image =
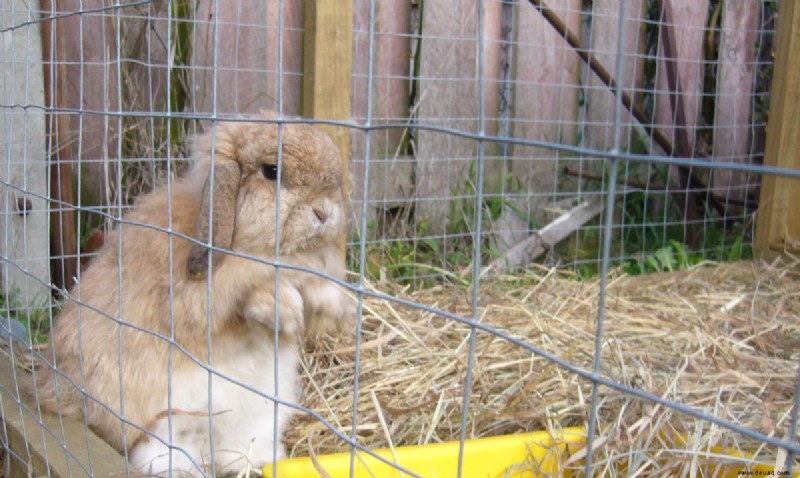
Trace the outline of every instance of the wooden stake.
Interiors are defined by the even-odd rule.
[[[302,108],[303,114],[306,118],[349,121],[351,118],[352,33],[353,15],[353,0],[305,0],[304,67]],[[350,129],[324,125],[320,127],[330,133],[345,159],[345,164],[349,164],[350,148]]]
[[[771,106],[767,128],[767,139],[764,165],[800,169],[800,123],[796,118],[800,105],[800,7],[794,2],[780,2],[779,20],[771,99]],[[800,180],[764,175],[762,179],[756,234],[755,247],[757,255],[771,255],[777,252],[790,251],[796,254],[800,249],[800,215],[796,209],[800,203]]]
[[[305,9],[302,113],[306,118],[350,121],[351,115],[352,40],[353,36],[353,0],[305,0]],[[351,154],[351,132],[348,128],[320,124],[320,128],[330,134],[343,156],[343,186],[345,198],[349,197],[349,166]],[[342,250],[345,246],[347,232],[341,240]]]

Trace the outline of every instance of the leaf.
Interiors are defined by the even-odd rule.
[[[656,258],[662,270],[665,269],[671,272],[675,270],[676,260],[672,247],[666,246],[657,250],[655,253]]]

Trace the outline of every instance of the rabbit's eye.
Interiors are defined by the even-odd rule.
[[[276,165],[264,164],[266,165],[262,165],[261,170],[262,174],[266,179],[274,181],[277,180],[278,174],[278,169]]]

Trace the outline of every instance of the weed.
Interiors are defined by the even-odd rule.
[[[733,261],[751,258],[753,253],[749,239],[750,233],[745,223],[733,223],[717,216],[707,206],[702,224],[702,238],[692,246],[683,214],[683,205],[679,203],[683,196],[662,186],[670,183],[667,168],[657,169],[651,166],[625,164],[620,166],[626,179],[645,189],[629,188],[623,192],[615,205],[612,235],[612,267],[622,267],[629,275],[684,270],[707,261]],[[563,262],[568,263],[581,277],[593,277],[599,273],[603,234],[601,218],[597,218],[556,249]],[[602,193],[602,185],[598,182],[588,182],[584,190],[591,193]],[[608,177],[607,171],[599,177]]]
[[[502,177],[493,181],[488,177],[484,179],[483,192],[483,199],[481,203],[482,221],[484,225],[484,233],[481,240],[482,261],[490,261],[500,255],[491,239],[491,233],[494,225],[501,217],[505,211],[512,211],[520,217],[525,218],[529,230],[536,227],[535,221],[520,207],[515,203],[514,198],[524,195],[524,186],[522,180],[517,174],[506,172]],[[477,177],[477,162],[471,162],[463,175],[465,179],[461,188],[455,191],[454,198],[450,203],[450,221],[446,228],[449,236],[463,236],[468,243],[457,246],[451,245],[452,254],[461,254],[469,258],[467,262],[471,260],[476,219]]]
[[[368,279],[375,281],[390,279],[402,285],[410,285],[415,288],[432,286],[442,280],[468,286],[468,282],[452,271],[457,270],[465,264],[466,258],[457,254],[444,255],[444,244],[428,235],[430,224],[426,221],[422,221],[418,224],[416,238],[400,238],[367,242],[365,274]],[[352,268],[357,270],[358,258],[356,248],[348,248],[348,262]]]
[[[50,304],[47,299],[34,299],[29,306],[24,304],[20,301],[20,292],[16,289],[12,289],[6,294],[0,294],[0,320],[4,320],[8,318],[15,320],[23,325],[25,329],[26,336],[35,344],[45,343],[48,339],[47,335],[50,329],[50,319],[51,315]]]

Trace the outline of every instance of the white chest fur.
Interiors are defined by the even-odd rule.
[[[256,468],[286,456],[280,439],[295,410],[290,407],[278,404],[266,397],[276,395],[284,402],[297,403],[298,396],[296,352],[293,345],[280,345],[276,351],[272,338],[272,330],[255,324],[244,342],[240,336],[228,343],[224,339],[213,343],[210,368],[216,372],[209,379],[209,371],[199,366],[174,371],[172,377],[171,400],[171,414],[164,413],[158,417],[150,431],[154,434],[137,444],[131,452],[130,461],[138,470],[153,475],[166,475],[171,471],[192,476],[212,472],[212,451],[215,472],[243,470],[248,461]],[[258,393],[236,383],[230,379],[250,387]]]

